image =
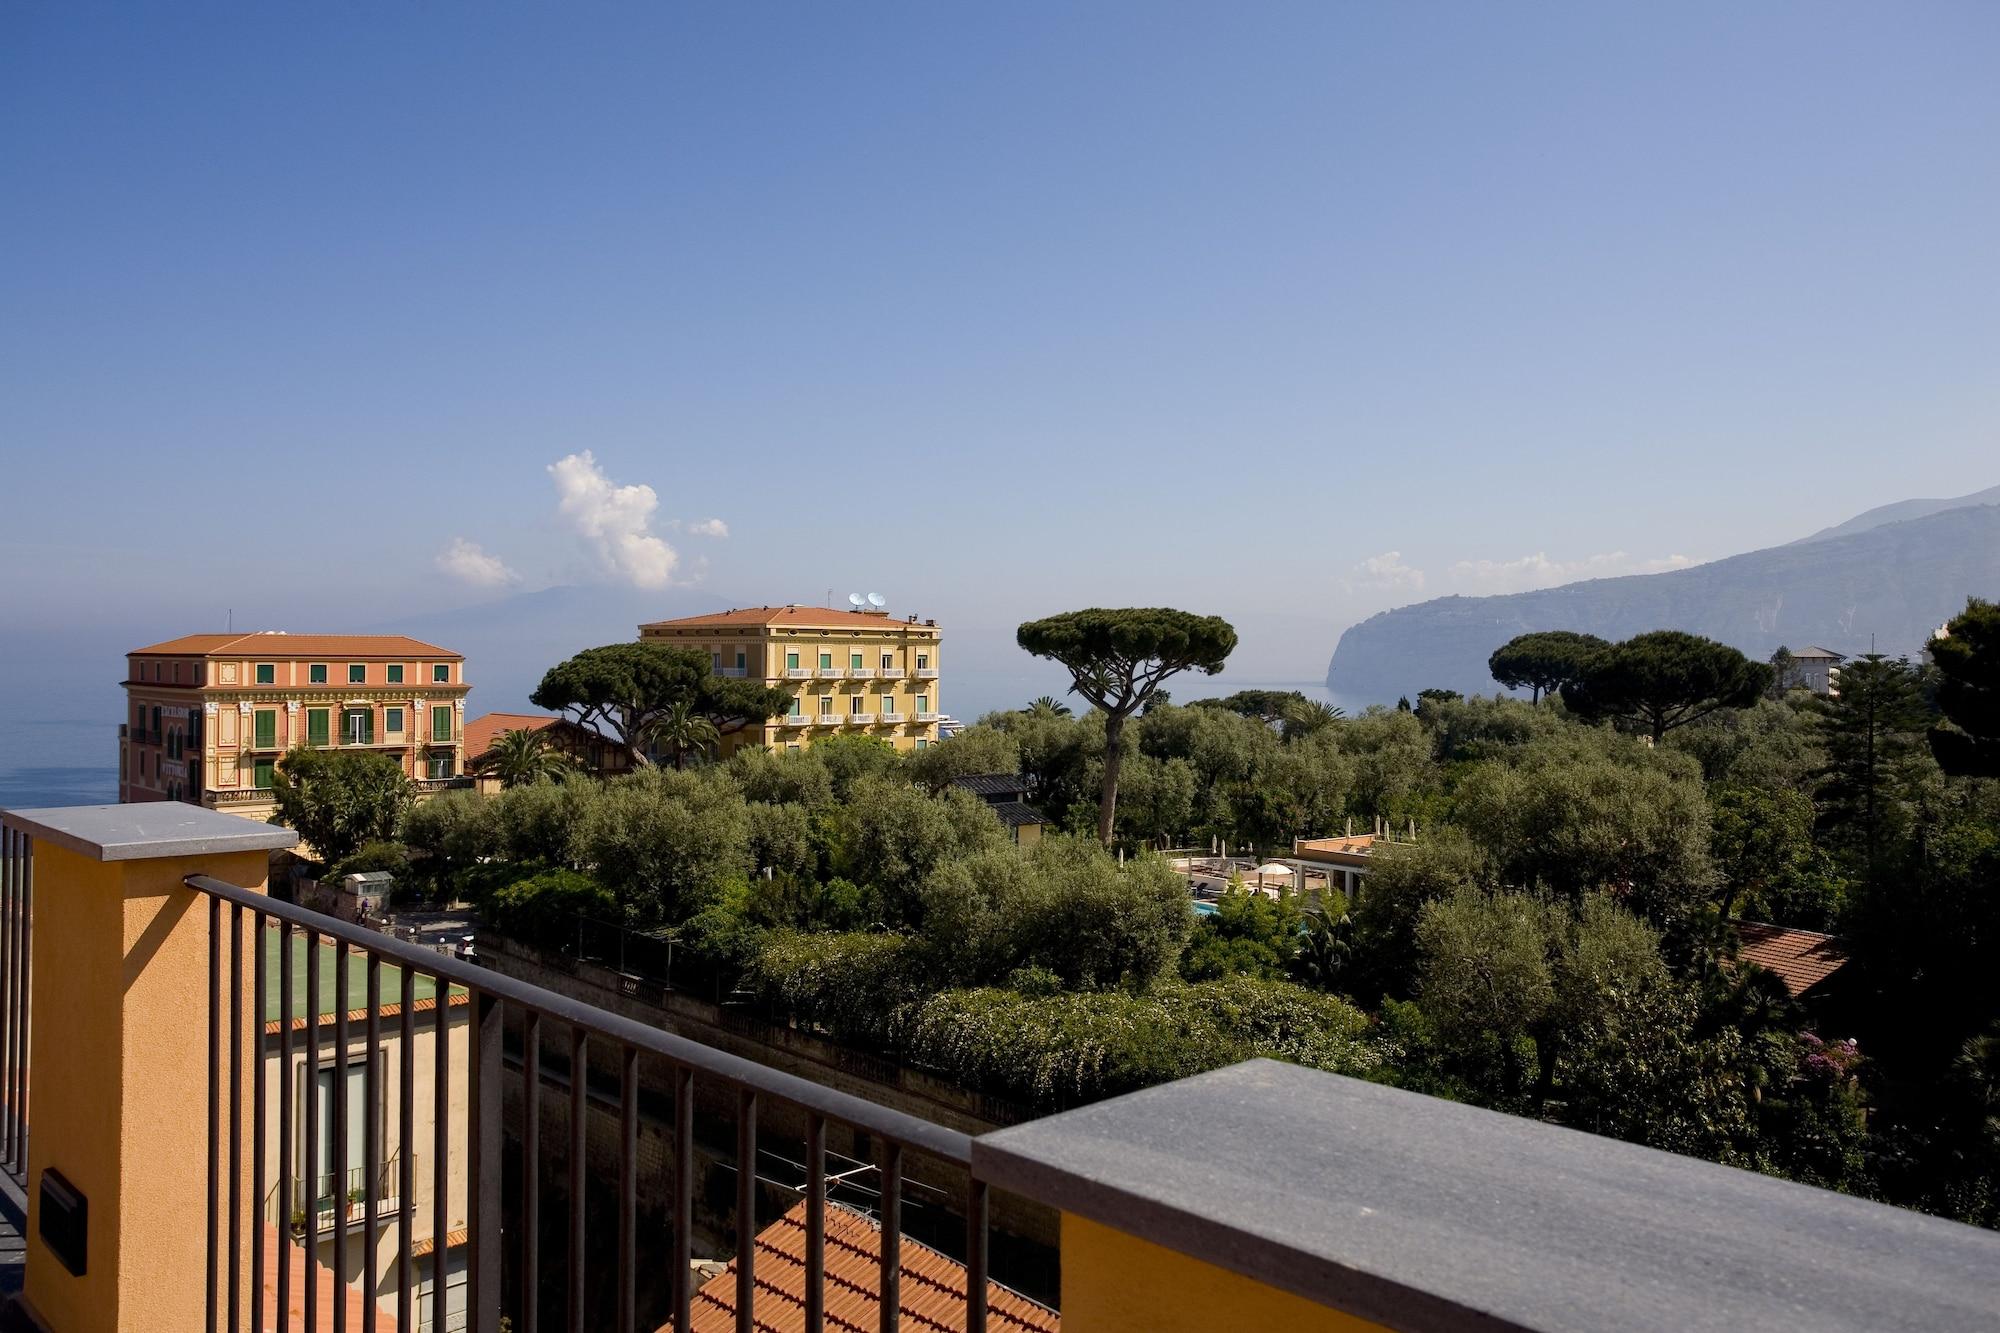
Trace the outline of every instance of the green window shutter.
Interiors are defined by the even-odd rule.
[[[260,664],[255,667],[255,683],[260,684],[275,684],[275,668],[273,664]]]
[[[433,740],[446,741],[452,739],[452,709],[449,705],[433,706],[431,713],[431,731]]]
[[[854,652],[850,654],[850,669],[858,671],[864,669],[864,655],[859,652]]]
[[[329,743],[329,709],[308,709],[307,714],[307,743],[312,746],[323,747]]]
[[[799,665],[800,657],[797,652],[788,652],[786,655],[786,663],[787,669],[798,669]]]
[[[328,675],[328,667],[322,663],[309,666],[309,682],[315,684],[322,684],[327,683]]]
[[[450,679],[450,669],[448,664],[439,663],[433,666],[432,678],[435,683],[448,683]]]
[[[259,710],[254,715],[254,744],[260,748],[270,748],[276,746],[276,712],[271,710]]]
[[[822,669],[831,669],[832,657],[831,652],[821,652],[819,655],[819,667]]]
[[[402,664],[389,664],[386,669],[386,674],[387,683],[394,684],[400,684],[404,682],[404,668]]]
[[[357,684],[365,683],[366,677],[366,669],[365,664],[350,664],[348,668],[348,683]]]
[[[392,734],[403,732],[403,710],[399,708],[386,708],[384,714],[385,732]]]
[[[253,763],[253,786],[259,789],[268,789],[272,787],[273,781],[274,761],[267,759],[255,759]]]

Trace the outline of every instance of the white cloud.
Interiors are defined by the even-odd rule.
[[[1620,550],[1568,561],[1552,560],[1544,551],[1510,560],[1462,560],[1450,567],[1454,584],[1476,592],[1514,592],[1588,579],[1659,572],[1689,567],[1699,562],[1680,554],[1648,559],[1634,557]]]
[[[1424,586],[1425,578],[1423,571],[1404,563],[1400,551],[1388,551],[1365,559],[1355,566],[1346,582],[1350,590],[1380,590],[1420,592]]]
[[[436,557],[436,566],[447,574],[475,587],[488,588],[500,587],[515,582],[519,576],[501,558],[484,551],[480,545],[462,537],[455,537],[449,546]]]
[[[669,584],[678,560],[677,552],[649,529],[659,500],[655,491],[648,485],[616,486],[604,473],[589,450],[564,457],[548,467],[558,492],[558,511],[596,550],[607,570],[638,588],[660,588]]]
[[[687,528],[688,534],[699,537],[724,538],[729,537],[729,528],[725,521],[719,518],[711,518],[690,524]]]

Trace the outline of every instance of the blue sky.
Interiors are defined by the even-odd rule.
[[[1706,559],[1795,537],[1887,499],[1963,493],[2000,482],[2000,14],[1995,4],[1174,5],[9,4],[0,14],[0,426],[10,504],[0,539],[0,615],[22,635],[130,638],[212,627],[358,628],[560,583],[664,583],[661,600],[800,601],[869,588],[951,625],[991,627],[1082,603],[1172,603],[1236,618],[1253,675],[1317,677],[1343,624],[1392,603]]]

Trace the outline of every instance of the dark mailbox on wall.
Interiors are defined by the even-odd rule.
[[[86,1274],[87,1256],[88,1205],[87,1198],[54,1169],[44,1169],[41,1177],[38,1228],[39,1236],[55,1257],[73,1274],[80,1277]]]

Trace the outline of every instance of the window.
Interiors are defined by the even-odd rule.
[[[795,670],[799,668],[800,656],[799,652],[787,652],[786,657],[786,666],[788,670]]]
[[[158,706],[154,706],[151,710],[151,730],[157,735],[162,730],[161,710]]]
[[[795,752],[801,750],[801,745],[795,742],[785,744],[785,749],[789,752]]]
[[[929,655],[920,653],[916,658],[916,668],[919,670],[925,670],[929,668]]]
[[[399,707],[384,708],[384,732],[390,734],[400,734],[404,731],[403,709]]]
[[[854,671],[858,672],[864,669],[864,653],[857,651],[850,654],[850,669]]]
[[[719,673],[722,668],[722,654],[720,650],[711,650],[711,670]]]
[[[181,683],[182,664],[178,661],[174,663],[173,671],[174,673],[174,683]]]
[[[252,769],[253,787],[263,790],[271,789],[275,761],[267,758],[260,758],[253,761]]]
[[[342,732],[344,745],[368,745],[373,743],[373,715],[371,709],[343,709]]]
[[[923,751],[928,749],[929,743],[927,739],[920,738],[915,741],[915,749],[919,751]]]
[[[929,701],[927,695],[920,694],[915,697],[915,710],[919,715],[929,711]]]
[[[453,709],[449,704],[431,707],[431,740],[451,741],[453,734]]]
[[[795,717],[801,715],[802,709],[802,701],[796,696],[791,699],[787,715]]]
[[[881,656],[881,668],[886,671],[894,668],[894,653],[883,653]]]
[[[745,651],[739,650],[735,652],[735,659],[734,664],[737,670],[742,671],[747,669],[747,657]]]
[[[818,665],[821,670],[830,670],[832,667],[832,653],[829,651],[823,651],[819,653]]]
[[[433,664],[432,671],[432,679],[434,683],[450,683],[450,665],[445,663]]]
[[[254,713],[254,745],[258,748],[276,748],[276,721],[277,715],[275,710],[259,710]]]
[[[447,779],[454,776],[454,757],[449,753],[432,753],[427,758],[427,777],[434,779]]]
[[[862,716],[864,709],[865,698],[859,694],[850,698],[850,713],[855,716]]]
[[[311,664],[309,668],[309,684],[326,684],[328,680],[328,668],[326,664]]]
[[[829,717],[833,715],[833,698],[829,695],[818,696],[820,716]]]
[[[343,1067],[323,1067],[316,1070],[315,1087],[319,1128],[313,1192],[316,1213],[343,1216],[349,1196],[366,1188],[366,1135],[370,1110],[365,1099],[366,1057],[349,1062]],[[333,1175],[335,1153],[333,1139],[335,1080],[342,1084],[341,1095],[344,1102],[347,1178],[337,1181]],[[294,1140],[304,1152],[304,1137],[302,1125],[295,1131]],[[331,960],[323,960],[330,971]]]
[[[366,682],[366,664],[349,664],[347,671],[347,679],[349,684],[362,684]]]
[[[388,684],[404,684],[404,665],[399,663],[386,665],[386,679]]]
[[[264,663],[255,665],[255,683],[267,685],[275,683],[275,664]]]

